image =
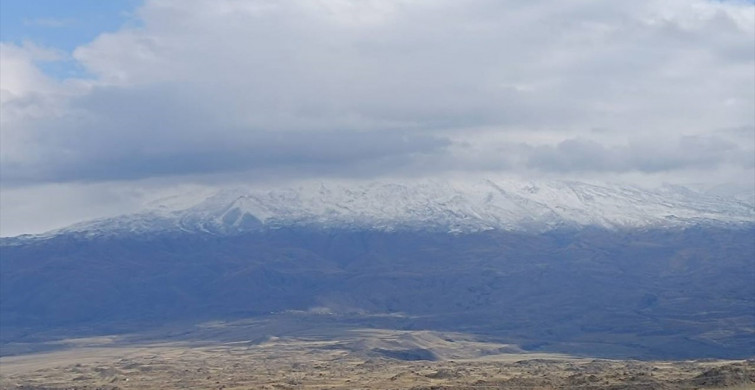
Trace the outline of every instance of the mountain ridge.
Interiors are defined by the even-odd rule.
[[[287,188],[251,188],[239,187],[219,190],[210,195],[193,198],[188,194],[178,201],[158,202],[142,212],[84,222],[38,235],[18,236],[30,239],[42,239],[64,234],[92,237],[123,234],[145,234],[174,231],[217,234],[235,234],[262,229],[295,226],[381,230],[429,230],[459,233],[493,230],[543,232],[556,229],[594,227],[611,229],[691,226],[699,224],[738,225],[755,223],[755,207],[739,200],[708,194],[677,185],[666,185],[652,190],[620,184],[591,184],[573,181],[533,181],[511,180],[487,180],[456,182],[443,181],[343,183],[307,183]]]

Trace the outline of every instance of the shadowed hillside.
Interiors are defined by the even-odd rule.
[[[681,230],[611,231],[602,230],[556,231],[539,235],[494,231],[457,235],[433,233],[301,229],[266,230],[244,235],[177,234],[90,240],[66,236],[26,242],[7,240],[2,248],[0,315],[3,342],[35,341],[53,337],[132,331],[174,322],[242,318],[289,310],[315,311],[350,316],[352,322],[367,314],[395,314],[386,326],[403,329],[457,330],[490,336],[526,349],[614,357],[666,358],[709,357],[743,358],[755,354],[755,306],[754,229],[692,228]]]

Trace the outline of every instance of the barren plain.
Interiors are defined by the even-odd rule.
[[[283,330],[288,336],[276,336],[274,329],[262,323],[241,321],[233,323],[206,323],[188,333],[180,334],[148,334],[62,340],[46,346],[49,350],[31,353],[25,352],[0,358],[0,389],[365,389],[721,389],[755,389],[755,360],[648,361],[596,359],[558,354],[525,352],[516,346],[478,339],[465,333],[358,328],[350,329],[308,329],[305,323]],[[21,351],[23,346],[8,345]]]

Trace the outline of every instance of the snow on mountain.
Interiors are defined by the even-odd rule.
[[[127,233],[145,233],[179,231],[230,234],[260,229],[288,226],[308,226],[388,230],[405,229],[420,229],[467,232],[495,229],[537,231],[545,231],[563,227],[594,226],[611,229],[716,223],[737,224],[755,222],[755,206],[741,201],[695,191],[679,186],[668,185],[652,190],[616,184],[591,184],[568,181],[555,181],[483,180],[462,182],[435,181],[348,183],[307,183],[291,188],[260,189],[238,188],[221,190],[209,196],[174,198],[158,203],[141,213],[86,222],[48,233],[43,236],[73,233],[94,236]]]

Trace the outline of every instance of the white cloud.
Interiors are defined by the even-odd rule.
[[[35,66],[35,61],[53,61],[59,59],[61,54],[54,50],[40,47],[30,43],[20,46],[8,43],[0,43],[0,92],[0,102],[5,103],[15,99],[19,99],[37,93],[44,94],[53,90],[53,82]]]

